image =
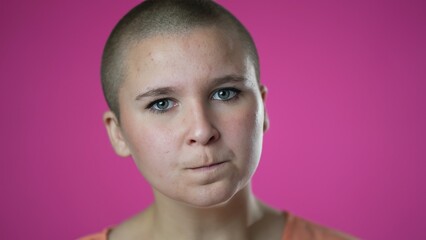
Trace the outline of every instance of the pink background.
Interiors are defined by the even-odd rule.
[[[299,1],[222,1],[251,31],[259,48],[261,59],[262,81],[269,87],[268,106],[272,126],[266,135],[262,161],[254,180],[254,189],[257,195],[267,203],[328,226],[340,229],[366,239],[426,239],[426,189],[425,185],[426,101],[426,4],[423,0]],[[3,239],[72,239],[119,222],[147,206],[152,200],[150,189],[129,159],[121,159],[112,152],[100,116],[106,109],[100,87],[99,70],[101,52],[108,34],[120,17],[139,1],[134,0],[120,1],[24,1],[0,2],[0,69],[1,83],[0,106],[1,159],[0,166],[0,230]]]

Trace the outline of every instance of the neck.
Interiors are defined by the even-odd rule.
[[[218,206],[207,208],[198,208],[175,202],[173,200],[156,197],[156,202],[151,206],[149,210],[153,225],[152,225],[155,238],[160,239],[185,239],[189,240],[194,239],[200,240],[205,239],[248,239],[249,231],[250,227],[262,218],[263,212],[261,205],[252,194],[250,184],[240,191],[227,202]]]

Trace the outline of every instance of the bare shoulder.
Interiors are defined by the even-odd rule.
[[[315,223],[290,214],[288,214],[288,218],[286,226],[284,232],[283,240],[301,239],[302,240],[306,239],[306,240],[310,239],[315,240],[352,240],[357,238],[344,233]]]
[[[140,239],[140,236],[146,236],[145,232],[149,227],[146,221],[144,221],[146,213],[145,211],[140,213],[139,213],[121,223],[112,229],[111,230],[108,235],[108,240],[127,240]]]

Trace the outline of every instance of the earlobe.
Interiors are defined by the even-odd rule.
[[[266,100],[267,90],[266,86],[262,85],[260,85],[260,90],[263,103],[264,107],[264,116],[263,131],[266,132],[269,128],[269,119],[266,108]]]
[[[109,111],[108,111],[104,113],[103,117],[103,121],[105,126],[111,143],[117,155],[121,156],[122,157],[127,157],[130,155],[130,151],[126,141],[123,135],[122,130],[120,126],[117,118],[113,112]]]

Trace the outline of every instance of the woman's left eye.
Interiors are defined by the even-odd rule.
[[[230,100],[237,96],[241,91],[237,89],[231,88],[226,88],[224,89],[220,89],[213,93],[212,99],[217,100],[225,101]]]

